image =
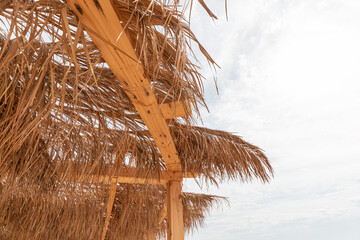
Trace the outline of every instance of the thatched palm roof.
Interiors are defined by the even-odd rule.
[[[131,166],[146,172],[146,176],[155,177],[168,168],[162,152],[134,102],[129,96],[126,80],[117,78],[88,34],[101,38],[94,30],[83,24],[64,1],[56,0],[39,1],[1,1],[0,6],[0,112],[0,178],[2,189],[0,206],[0,233],[10,239],[25,239],[35,231],[40,235],[32,239],[93,238],[102,233],[98,228],[103,225],[105,210],[104,200],[108,195],[108,184],[89,184],[90,176],[111,175],[120,170]],[[203,95],[202,77],[196,64],[190,60],[192,52],[191,47],[197,45],[210,63],[215,64],[190,30],[179,5],[166,5],[161,1],[143,0],[139,1],[113,0],[112,4],[138,59],[137,64],[142,68],[159,105],[177,102],[188,103],[185,107],[187,114],[192,110],[193,114],[166,120],[184,173],[195,173],[209,183],[214,183],[227,178],[246,181],[257,178],[264,182],[268,181],[272,174],[272,167],[261,149],[245,141],[241,137],[225,132],[196,126],[195,116],[199,114],[198,106],[206,106]],[[157,211],[164,203],[164,186],[119,184],[113,211],[114,216],[109,227],[112,233],[106,237],[131,235],[139,237],[147,230],[156,230],[158,235],[165,230],[157,223],[155,227],[146,224],[157,221],[158,216],[149,211]],[[206,211],[216,197],[184,194],[185,220],[187,228],[195,226],[202,220]],[[124,212],[144,214],[141,208],[129,202],[134,196],[150,205],[147,221],[136,220],[135,224],[146,225],[143,232],[120,228],[132,222],[133,218],[124,218]],[[64,178],[64,174],[72,177],[72,184]],[[29,223],[20,228],[18,225],[22,220]],[[123,196],[128,196],[127,202],[121,201]],[[192,204],[200,208],[191,208]]]
[[[71,186],[67,186],[63,191],[55,193],[42,190],[33,185],[23,183],[16,187],[12,187],[0,185],[0,193],[2,197],[0,201],[0,233],[1,239],[96,239],[100,239],[104,222],[104,213],[106,209],[104,196],[109,191],[108,186],[93,186],[85,185],[82,192],[75,192],[70,190]],[[123,184],[118,186],[111,219],[107,239],[128,239],[132,240],[147,239],[149,234],[164,236],[166,231],[164,210],[165,204],[165,186],[151,185],[151,186],[131,184]],[[187,193],[183,193],[185,231],[191,231],[203,224],[205,214],[225,200],[221,197],[210,195]]]

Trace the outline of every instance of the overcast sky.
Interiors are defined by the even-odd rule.
[[[205,93],[211,112],[202,114],[205,126],[235,132],[254,144],[264,149],[275,170],[275,176],[271,183],[265,185],[255,182],[251,184],[232,182],[213,187],[201,189],[189,181],[184,188],[188,191],[203,192],[227,196],[232,204],[215,211],[206,220],[206,226],[186,238],[193,240],[261,240],[360,240],[360,0],[228,0],[229,22],[225,21],[224,1],[207,0],[208,5],[219,17],[218,21],[212,21],[198,5],[194,7],[191,24],[198,37],[222,68],[217,72],[220,94],[216,95],[211,72],[206,71]]]

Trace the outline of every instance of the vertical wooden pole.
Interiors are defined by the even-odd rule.
[[[159,226],[167,217],[167,210],[166,203],[165,205],[160,216],[159,220],[158,224],[159,222]],[[150,232],[149,237],[148,235],[148,240],[156,240],[156,233],[159,229],[157,227],[156,232]]]
[[[156,240],[156,236],[154,232],[150,232],[149,237],[148,235],[148,240]]]
[[[170,181],[167,185],[167,240],[184,240],[184,229],[183,212],[182,195],[181,191],[182,187],[181,184],[181,180],[177,181]]]
[[[108,229],[109,224],[112,210],[116,193],[117,184],[116,179],[117,178],[113,178],[111,182],[110,190],[109,194],[109,198],[108,200],[106,217],[103,230],[102,237],[102,238],[100,239],[105,240],[106,234],[106,233]]]

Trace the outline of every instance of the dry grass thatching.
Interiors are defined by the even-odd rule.
[[[39,189],[34,185],[23,183],[16,188],[0,185],[0,194],[7,196],[0,199],[0,239],[100,239],[104,222],[104,215],[107,199],[102,196],[109,190],[103,186],[95,186],[83,185],[83,192],[65,191],[74,186],[68,186],[56,194]],[[151,232],[161,236],[165,235],[166,227],[164,219],[164,211],[166,190],[164,186],[151,185],[151,187],[143,185],[124,184],[118,187],[108,234],[106,239],[128,239],[133,240],[146,239]],[[217,196],[188,193],[183,193],[184,215],[185,230],[190,231],[202,225],[205,215],[210,209],[219,205],[225,199]]]
[[[118,80],[114,76],[87,32],[92,30],[81,24],[63,0],[8,1],[0,1],[0,179],[1,183],[0,212],[0,233],[1,239],[33,239],[95,239],[102,232],[98,228],[104,224],[104,200],[108,195],[107,184],[89,185],[84,177],[88,173],[111,175],[114,171],[127,166],[136,166],[154,176],[166,168],[159,151],[140,116]],[[139,61],[151,83],[152,88],[159,103],[182,101],[191,103],[195,116],[199,114],[198,105],[206,106],[203,95],[202,78],[197,65],[191,61],[191,42],[196,45],[211,64],[215,63],[193,35],[184,17],[184,10],[176,1],[144,0],[135,1],[123,0],[112,0],[118,16],[122,21]],[[238,179],[246,181],[257,178],[264,182],[268,181],[272,174],[272,168],[262,150],[233,134],[194,126],[196,118],[190,116],[169,120],[169,126],[184,172],[197,172],[206,182],[215,183],[224,179]],[[128,234],[141,239],[146,231],[157,229],[158,234],[164,234],[164,226],[160,224],[154,225],[151,221],[156,221],[159,210],[164,204],[164,186],[144,186],[121,184],[118,188],[110,228],[109,239]],[[184,193],[185,219],[188,230],[203,221],[204,213],[218,197]],[[81,176],[84,183],[70,184],[60,177],[58,173],[68,173],[76,178]],[[132,220],[142,226],[143,231],[120,228],[119,222],[130,224]],[[150,216],[147,220],[138,214]],[[185,0],[185,6],[193,2]],[[213,18],[213,12],[206,8]]]

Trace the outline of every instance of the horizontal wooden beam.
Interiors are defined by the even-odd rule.
[[[160,107],[162,113],[165,119],[171,119],[179,117],[185,117],[191,115],[191,106],[189,102],[182,102],[178,101],[180,102],[175,102],[165,103],[161,104]]]
[[[198,173],[185,173],[173,171],[160,171],[157,176],[151,175],[148,171],[142,170],[137,169],[133,167],[126,167],[119,172],[119,174],[110,175],[102,174],[91,173],[87,174],[61,173],[57,172],[56,174],[61,181],[78,182],[88,181],[90,182],[113,183],[119,183],[142,184],[151,184],[166,185],[170,181],[180,181],[184,178],[196,178],[198,175]],[[6,173],[4,176],[1,176],[0,180],[5,180],[8,176]]]
[[[107,175],[89,174],[85,174],[78,176],[67,174],[60,174],[62,181],[77,181],[82,182],[80,181],[101,182],[107,183],[114,182],[119,183],[142,184],[155,184],[166,185],[169,181],[180,180],[184,178],[195,178],[199,175],[196,173],[185,173],[173,171],[163,171],[159,172],[159,175],[155,177],[148,172],[144,170],[140,170],[135,168],[126,168],[116,175]]]

